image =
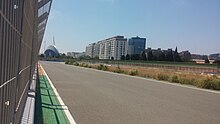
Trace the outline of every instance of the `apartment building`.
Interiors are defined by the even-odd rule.
[[[86,48],[86,56],[88,56],[92,58],[94,58],[94,48],[96,43],[93,43],[89,44]]]
[[[127,39],[122,36],[114,36],[116,37],[112,37],[104,40],[100,42],[99,43],[99,59],[106,59],[117,60],[121,60],[121,56],[124,55],[125,57],[126,45]]]
[[[116,36],[109,38],[99,41],[96,43],[89,44],[86,48],[86,55],[91,57],[92,58],[96,58],[110,60],[121,60],[121,56],[126,56],[126,54],[134,55],[132,54],[140,54],[145,50],[146,42],[146,38],[134,37],[130,38],[127,42],[127,39],[123,36]]]
[[[99,58],[100,48],[101,41],[100,41],[96,43],[95,42],[93,53],[93,58]]]

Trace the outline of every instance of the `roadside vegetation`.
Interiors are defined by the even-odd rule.
[[[138,76],[148,78],[176,83],[182,84],[195,86],[201,88],[217,90],[220,90],[220,79],[218,76],[214,75],[204,75],[192,73],[182,72],[178,72],[171,70],[165,69],[147,68],[131,66],[112,66],[105,64],[96,64],[80,63],[75,61],[69,60],[68,60],[64,63],[71,65],[73,65],[83,67],[96,69],[106,71],[125,74],[133,76]]]
[[[162,61],[151,61],[135,60],[82,60],[82,62],[96,63],[111,64],[129,65],[137,64],[142,65],[156,65],[173,66],[192,67],[198,67],[213,68],[217,68],[219,66],[220,68],[220,64],[218,65],[219,64],[215,62],[214,64],[200,64],[193,62],[178,62]]]

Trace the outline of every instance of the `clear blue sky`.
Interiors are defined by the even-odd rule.
[[[65,53],[69,51],[85,51],[85,47],[90,43],[117,35],[123,35],[128,38],[134,36],[147,37],[147,46],[153,48],[163,48],[161,49],[173,48],[174,50],[177,45],[179,51],[184,50],[188,50],[192,53],[204,54],[208,54],[220,52],[220,0],[53,0],[52,7],[44,39],[44,41],[47,41],[47,46],[53,43],[52,40],[54,35],[56,40],[56,45],[59,51]]]

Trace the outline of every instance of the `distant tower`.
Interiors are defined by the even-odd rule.
[[[55,37],[53,37],[53,44],[55,47]]]

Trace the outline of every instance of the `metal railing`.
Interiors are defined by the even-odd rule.
[[[31,82],[35,66],[38,60],[38,54],[43,37],[51,6],[52,0],[0,0],[0,124],[16,124],[20,122],[22,113],[23,112],[28,90]]]

